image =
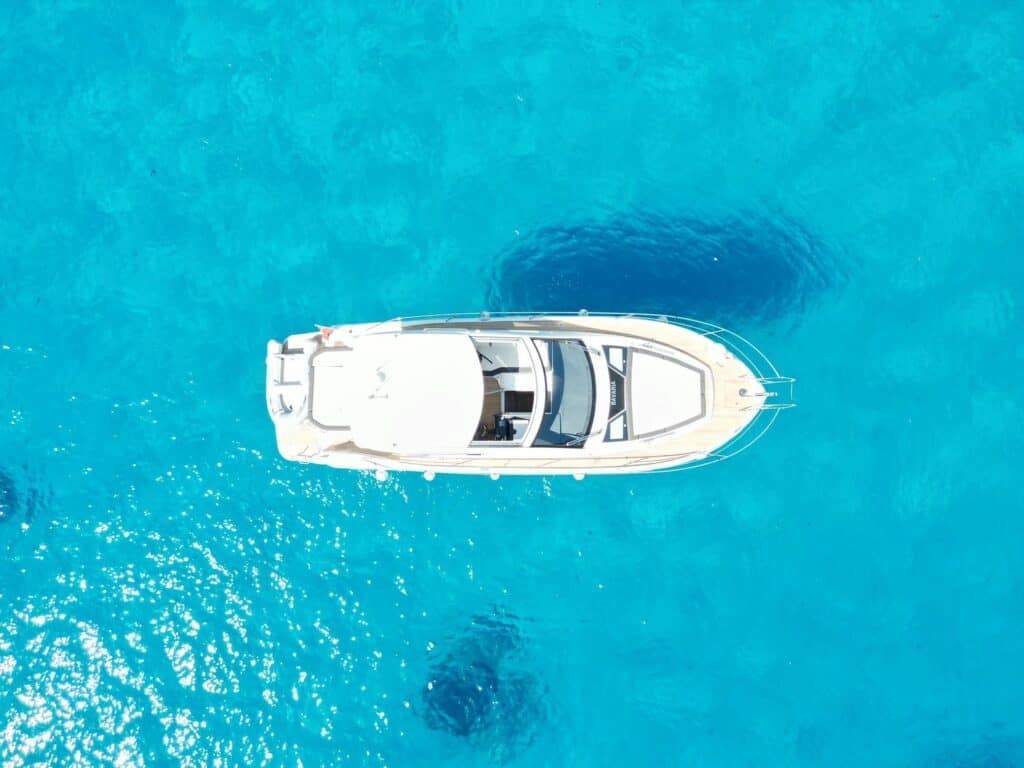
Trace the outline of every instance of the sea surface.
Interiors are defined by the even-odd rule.
[[[0,761],[2,766],[520,766],[1018,768],[1024,765],[1024,326],[1024,7],[1018,2],[323,2],[92,2],[6,2],[0,8]],[[578,309],[676,313],[726,325],[753,340],[796,384],[797,403],[752,450],[711,468],[650,476],[501,479],[362,474],[287,463],[278,457],[263,397],[265,341],[321,325],[431,312]]]

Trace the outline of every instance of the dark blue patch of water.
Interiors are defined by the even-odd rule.
[[[28,471],[24,468],[0,468],[0,524],[12,522],[19,519],[22,523],[30,523],[38,510],[52,498],[52,489],[47,493],[41,491],[37,486],[30,482]]]
[[[19,493],[12,476],[4,470],[0,468],[0,522],[5,522],[14,518],[20,508]]]
[[[430,677],[422,692],[424,721],[429,728],[446,732],[466,740],[474,746],[486,750],[497,761],[511,759],[532,742],[540,711],[540,692],[536,680],[522,669],[524,642],[513,617],[495,615],[474,617],[467,628],[454,638],[441,659],[430,668]]]
[[[543,228],[518,240],[499,256],[488,291],[488,307],[497,311],[544,311],[588,309],[592,311],[639,312],[679,315],[731,325],[744,325],[753,320],[772,320],[802,311],[816,296],[845,280],[841,263],[824,244],[801,225],[784,216],[742,213],[715,218],[636,211],[612,215],[606,219]]]

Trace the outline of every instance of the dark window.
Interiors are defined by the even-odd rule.
[[[540,354],[545,363],[545,378],[547,383],[546,404],[539,431],[533,445],[539,447],[582,447],[587,437],[593,421],[595,398],[595,381],[590,359],[581,341],[534,339]]]

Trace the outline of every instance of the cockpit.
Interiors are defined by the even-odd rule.
[[[595,403],[595,383],[591,360],[581,341],[541,338],[473,338],[480,361],[484,387],[483,405],[474,444],[501,443],[505,445],[524,445],[534,417],[540,419],[531,442],[534,447],[583,447],[593,423]],[[540,364],[540,375],[534,370],[537,360]]]
[[[526,340],[513,338],[473,338],[480,361],[484,386],[483,406],[474,442],[490,442],[499,441],[521,445],[529,426],[534,406],[536,379]]]

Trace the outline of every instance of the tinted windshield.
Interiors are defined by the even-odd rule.
[[[595,393],[594,377],[589,357],[583,344],[577,341],[534,339],[545,367],[546,391],[545,409],[534,446],[582,447],[593,420]]]

